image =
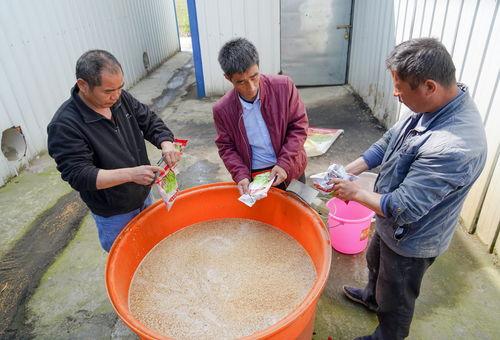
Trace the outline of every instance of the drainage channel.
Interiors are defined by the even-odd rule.
[[[175,72],[173,76],[169,80],[166,86],[161,95],[153,99],[153,103],[150,107],[150,109],[157,113],[161,112],[183,92],[189,75],[193,73],[193,65],[192,60],[190,60]]]
[[[0,260],[0,338],[17,338],[24,325],[25,313],[25,304],[38,286],[40,279],[59,253],[64,249],[74,236],[79,228],[84,217],[89,211],[80,199],[77,192],[73,191],[60,198],[55,205],[37,218],[31,225],[28,231]]]

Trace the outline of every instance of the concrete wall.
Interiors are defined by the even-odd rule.
[[[142,1],[128,0],[90,1],[42,0],[33,1],[23,0],[5,0],[0,2],[0,133],[13,126],[20,126],[27,142],[27,155],[21,161],[9,162],[0,152],[0,187],[22,165],[46,149],[46,127],[56,109],[69,95],[69,91],[75,82],[74,69],[77,58],[86,50],[97,48],[108,50],[116,56],[124,68],[126,87],[131,86],[147,73],[142,59],[145,51],[149,58],[149,69],[153,68],[180,49],[179,45],[173,0],[152,0]]]
[[[196,10],[198,21],[198,29],[205,89],[205,95],[211,95],[222,94],[230,88],[230,83],[225,80],[217,60],[218,52],[224,43],[235,37],[245,37],[254,43],[259,51],[261,72],[277,74],[280,70],[280,0],[197,0],[196,5]]]
[[[482,116],[487,133],[489,152],[486,168],[469,195],[462,213],[463,221],[471,232],[477,229],[478,236],[493,249],[499,230],[500,210],[495,208],[500,184],[500,172],[498,160],[500,139],[498,129],[500,125],[499,94],[498,86],[499,76],[500,35],[499,2],[494,0],[384,0],[377,1],[356,0],[353,21],[351,51],[349,70],[349,83],[370,107],[376,117],[388,127],[392,126],[409,109],[398,103],[392,95],[391,79],[384,65],[385,57],[396,44],[414,37],[436,37],[444,43],[453,57],[457,70],[457,79],[468,86]]]

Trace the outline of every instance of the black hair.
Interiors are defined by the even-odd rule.
[[[259,65],[259,56],[255,47],[251,42],[244,38],[236,38],[225,43],[219,52],[218,60],[223,71],[229,77],[236,73],[243,73],[249,68],[254,65]]]
[[[78,60],[76,64],[76,79],[82,79],[88,83],[91,88],[101,85],[101,74],[103,70],[115,74],[122,71],[122,67],[116,58],[110,53],[104,50],[89,50],[82,55]]]
[[[416,88],[426,80],[431,79],[444,86],[448,87],[456,83],[455,72],[456,70],[452,59],[450,55],[443,44],[436,39],[432,38],[419,38],[406,41],[396,46],[386,60],[386,64],[387,68],[395,72],[399,78],[409,83],[412,89]]]

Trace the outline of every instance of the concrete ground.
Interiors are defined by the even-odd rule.
[[[107,297],[104,284],[104,268],[107,254],[100,249],[94,222],[70,187],[61,180],[51,159],[47,155],[43,155],[27,169],[0,189],[0,234],[0,338],[29,338],[52,339],[85,338],[101,339],[118,338],[136,338],[118,319]],[[477,239],[459,228],[449,250],[435,262],[426,275],[416,309],[409,339],[500,339],[500,269],[496,260]],[[179,53],[148,77],[134,86],[130,91],[141,100],[154,108],[178,137],[190,139],[190,143],[180,167],[179,180],[182,188],[218,181],[231,180],[218,156],[213,140],[215,136],[210,107],[217,98],[197,99],[194,90],[194,79],[190,54]],[[345,132],[325,155],[310,159],[306,174],[321,172],[332,162],[346,164],[382,135],[383,130],[371,116],[368,109],[351,92],[348,86],[300,89],[300,93],[307,107],[311,126],[342,128]],[[366,281],[367,273],[363,254],[347,256],[334,251],[330,276],[323,295],[318,304],[314,339],[348,339],[371,333],[377,324],[376,316],[349,302],[341,295],[342,284],[362,286]],[[151,161],[156,161],[161,154],[149,144],[148,149]],[[27,278],[25,285],[19,284],[18,276]]]

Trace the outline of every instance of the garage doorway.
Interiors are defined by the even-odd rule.
[[[324,85],[340,85],[346,83],[347,68],[350,36],[352,0],[287,0],[281,2],[281,72],[291,77],[297,85],[307,86]]]

